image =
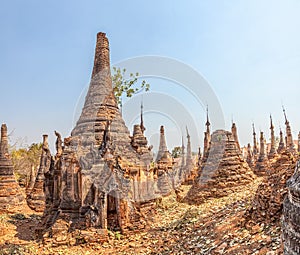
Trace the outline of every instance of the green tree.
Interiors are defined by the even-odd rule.
[[[173,158],[177,158],[181,156],[182,152],[182,148],[179,146],[175,146],[177,147],[174,147],[171,154]]]
[[[32,169],[36,173],[39,166],[41,153],[42,153],[42,143],[34,143],[29,146],[28,146],[21,148],[15,149],[17,148],[12,148],[11,151],[11,156],[14,168],[14,171],[17,179],[20,185],[25,186],[27,185]]]
[[[138,83],[139,74],[138,72],[134,74],[132,73],[129,74],[129,79],[125,79],[126,72],[125,68],[121,70],[120,68],[114,67],[113,68],[112,80],[113,86],[113,90],[119,106],[123,105],[122,104],[122,96],[124,93],[127,97],[131,97],[136,93],[141,90],[145,89],[145,91],[149,91],[150,87],[150,85],[144,80],[143,79],[139,85],[139,81]]]

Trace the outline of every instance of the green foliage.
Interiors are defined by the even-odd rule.
[[[171,153],[173,158],[177,158],[181,156],[182,152],[182,148],[179,146],[177,146],[173,148],[172,153]]]
[[[118,231],[116,231],[115,233],[115,237],[118,241],[119,240],[122,238],[122,234]]]
[[[35,171],[39,168],[40,158],[42,150],[42,143],[33,143],[32,145],[25,147],[17,149],[16,148],[12,148],[11,153],[12,160],[16,177],[19,183],[25,186],[29,178],[31,171],[32,167]]]
[[[149,91],[150,87],[150,85],[144,80],[142,80],[138,87],[138,81],[139,73],[130,73],[129,78],[130,79],[125,79],[126,69],[122,69],[115,67],[113,67],[112,84],[113,82],[113,90],[119,106],[121,106],[122,101],[121,98],[124,93],[127,97],[131,97],[136,93],[141,90],[145,89],[145,91]]]

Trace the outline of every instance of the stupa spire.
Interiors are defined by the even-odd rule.
[[[257,143],[256,136],[255,128],[254,123],[252,123],[253,133],[253,155],[257,155],[258,153]]]
[[[286,112],[284,106],[281,107],[283,107],[283,111],[285,119],[286,131],[286,147],[289,151],[293,152],[294,150],[294,144],[292,134],[291,127],[289,122],[287,118]]]
[[[143,101],[141,101],[141,108],[140,121],[140,125],[142,133],[144,134],[144,132],[146,129],[144,125],[143,118]]]
[[[270,150],[268,156],[269,159],[273,158],[276,154],[276,150],[275,139],[274,127],[271,114],[270,115],[270,122],[271,138],[271,143]]]

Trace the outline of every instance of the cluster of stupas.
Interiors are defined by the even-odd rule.
[[[272,119],[270,116],[271,144],[267,146],[263,131],[259,136],[259,145],[253,124],[253,145],[249,144],[245,149],[240,147],[236,123],[232,124],[231,131],[217,130],[211,133],[208,111],[204,136],[203,155],[200,148],[197,157],[193,156],[190,135],[186,127],[187,148],[185,152],[184,140],[182,137],[181,155],[179,159],[174,159],[167,147],[164,125],[160,127],[160,143],[155,161],[144,132],[143,107],[141,105],[141,122],[133,127],[132,137],[120,113],[113,91],[110,69],[109,44],[105,34],[98,33],[92,77],[81,115],[69,138],[63,139],[57,131],[56,154],[52,157],[48,143],[48,136],[44,135],[39,169],[36,176],[31,176],[26,192],[28,206],[38,212],[43,212],[42,222],[35,231],[39,237],[54,237],[62,227],[68,235],[75,229],[117,229],[123,231],[147,227],[147,213],[152,212],[156,199],[177,190],[183,184],[193,184],[184,201],[195,204],[202,203],[210,198],[219,198],[240,190],[246,185],[250,185],[257,176],[261,176],[265,179],[248,213],[249,221],[259,218],[267,207],[271,215],[281,215],[281,208],[284,192],[286,192],[285,181],[292,175],[291,170],[298,156],[292,136],[290,124],[284,111],[286,130],[285,140],[280,129],[280,140],[277,147]],[[3,124],[1,129],[0,164],[0,209],[9,211],[9,207],[23,204],[24,196],[13,176],[13,167],[8,152],[7,128]],[[298,185],[300,185],[298,169],[289,183],[289,196],[285,199],[284,236],[290,247],[286,249],[296,251],[299,247],[294,243],[300,237],[300,220],[298,216],[299,198]],[[300,132],[298,142],[298,153],[300,150]],[[70,243],[70,239],[63,239],[65,243]],[[283,191],[275,192],[278,187]],[[267,195],[262,195],[265,189]]]
[[[98,33],[92,77],[81,115],[69,138],[62,139],[59,133],[55,132],[57,137],[56,146],[56,155],[52,156],[49,149],[47,135],[44,135],[40,165],[36,178],[31,178],[33,183],[29,183],[27,191],[27,202],[30,208],[43,213],[43,219],[36,231],[38,236],[55,236],[56,230],[65,226],[63,222],[68,222],[67,232],[77,228],[117,229],[123,231],[147,227],[147,214],[152,211],[156,199],[169,194],[184,181],[191,181],[195,172],[191,146],[190,136],[187,129],[187,152],[185,159],[176,164],[167,147],[164,128],[160,127],[160,144],[156,159],[153,159],[152,146],[148,146],[148,142],[144,134],[145,128],[143,118],[143,106],[141,106],[141,123],[133,126],[133,133],[131,137],[118,108],[117,102],[114,96],[110,71],[109,46],[108,41],[104,33]]]

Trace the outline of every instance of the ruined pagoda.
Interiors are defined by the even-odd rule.
[[[266,147],[264,135],[262,131],[260,133],[260,147],[258,159],[257,159],[254,171],[255,174],[259,176],[265,176],[267,173],[268,175],[269,167],[269,162],[266,153]]]
[[[48,140],[48,135],[43,135],[43,139],[42,152],[40,160],[40,165],[35,180],[34,185],[30,192],[27,196],[26,200],[29,207],[34,210],[38,212],[43,212],[45,208],[45,200],[46,200],[44,192],[45,172],[50,168],[51,160],[51,154],[49,149]]]
[[[187,148],[186,161],[184,167],[184,174],[183,183],[186,184],[192,184],[196,176],[197,172],[196,167],[195,169],[192,153],[191,144],[191,140],[190,135],[188,131],[188,129],[186,126],[187,140]]]
[[[207,156],[208,151],[210,146],[211,137],[210,130],[210,125],[208,112],[208,108],[207,106],[206,113],[206,122],[205,127],[206,125],[206,131],[204,133],[204,144],[203,155],[205,159]]]
[[[156,159],[156,162],[159,162],[163,157],[167,157],[167,155],[170,156],[170,154],[167,147],[166,142],[164,126],[161,126],[160,129],[160,140],[159,147]]]
[[[235,123],[233,121],[232,125],[231,130],[233,136],[236,143],[236,145],[239,151],[241,151],[240,145],[238,139],[237,128]]]
[[[248,143],[247,148],[247,152],[246,161],[251,169],[255,168],[254,167],[254,161],[253,154],[250,143]]]
[[[285,151],[286,147],[285,149],[284,137],[283,139],[283,133],[280,127],[280,138],[278,147],[277,152],[279,154]]]
[[[141,109],[140,120],[141,118],[140,124],[138,124],[134,125],[133,130],[133,134],[131,138],[131,144],[132,146],[138,154],[143,156],[143,160],[150,162],[152,159],[152,154],[148,153],[150,152],[152,147],[150,146],[148,146],[148,142],[146,137],[144,136],[144,132],[146,129],[144,125],[143,118],[143,104],[141,104]]]
[[[254,123],[252,124],[253,134],[253,156],[256,161],[258,153],[257,142],[255,128]]]
[[[173,178],[175,173],[173,170],[173,159],[167,147],[166,142],[164,126],[160,126],[160,141],[159,148],[156,160],[156,169],[158,181],[158,187],[160,191],[160,193],[164,196],[170,194],[172,187],[176,184],[171,182],[176,180]]]
[[[142,227],[143,223],[135,225],[142,216],[137,209],[142,202],[152,201],[156,196],[156,188],[150,166],[152,159],[151,153],[143,136],[144,129],[143,125],[137,125],[132,138],[119,110],[113,90],[110,69],[109,43],[105,33],[99,32],[97,36],[94,64],[90,85],[80,117],[70,136],[64,139],[63,148],[57,139],[57,156],[46,173],[45,182],[50,186],[45,193],[47,203],[41,227],[38,231],[40,235],[44,232],[56,228],[60,221],[63,220],[70,223],[70,229],[86,227],[94,227],[100,229],[117,229],[123,231],[129,228]],[[144,181],[139,182],[142,177]]]
[[[18,211],[19,207],[25,200],[20,188],[15,178],[13,170],[13,166],[8,150],[8,141],[7,128],[6,124],[2,124],[1,129],[0,153],[0,212],[13,212]]]
[[[295,151],[293,139],[292,134],[291,127],[289,122],[287,118],[286,112],[284,107],[283,106],[283,111],[285,119],[286,131],[286,149],[291,152],[294,153]]]
[[[248,185],[254,180],[255,176],[245,160],[242,157],[232,133],[224,130],[217,130],[212,133],[210,147],[208,152],[209,156],[202,162],[201,170],[199,171],[198,176],[184,200],[186,202],[193,204],[199,204],[204,202],[209,198],[217,198],[226,196],[241,189],[244,185]]]
[[[273,121],[272,122],[272,117],[270,114],[270,122],[271,138],[271,143],[270,150],[268,154],[268,156],[269,160],[274,158],[276,155],[277,154],[276,149],[275,135]]]

